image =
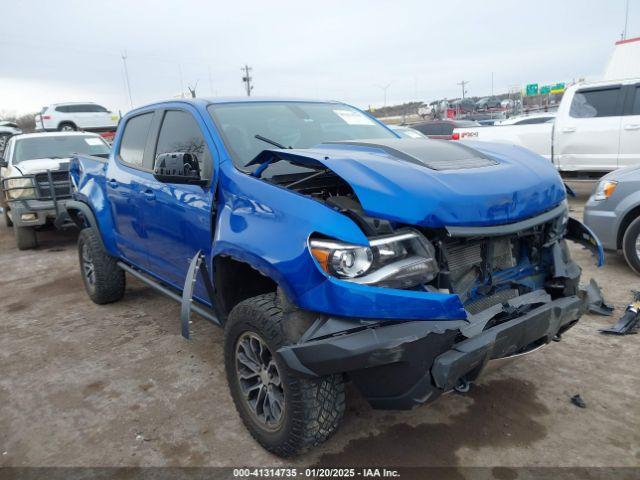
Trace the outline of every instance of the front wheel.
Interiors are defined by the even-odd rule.
[[[37,247],[37,238],[35,229],[32,227],[14,227],[14,232],[17,246],[19,250],[24,250],[33,249]]]
[[[630,224],[626,230],[623,238],[622,247],[625,258],[628,264],[636,273],[640,275],[640,216]]]
[[[272,293],[250,298],[240,303],[232,310],[226,323],[224,343],[226,376],[234,403],[243,422],[253,437],[267,450],[282,457],[292,456],[323,442],[336,430],[343,415],[345,406],[344,388],[342,375],[331,375],[315,379],[299,378],[292,374],[276,353],[279,348],[290,343],[283,331],[282,324],[282,310],[276,294]]]
[[[105,304],[117,301],[123,297],[125,290],[125,273],[117,264],[117,260],[106,253],[103,248],[95,230],[87,227],[80,232],[78,243],[79,261],[83,282],[88,295],[95,304]]]

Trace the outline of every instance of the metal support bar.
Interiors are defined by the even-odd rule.
[[[125,271],[169,298],[180,303],[183,303],[183,297],[137,270],[122,262],[118,262],[117,265]],[[198,305],[191,303],[190,310],[196,312],[196,313],[217,326],[221,326],[221,323],[216,316]]]

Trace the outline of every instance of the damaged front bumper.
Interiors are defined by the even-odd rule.
[[[553,300],[532,309],[520,316],[483,330],[471,338],[467,338],[461,333],[472,324],[468,321],[413,321],[376,324],[340,331],[346,324],[344,320],[328,318],[320,326],[312,327],[313,333],[305,334],[301,343],[281,348],[278,352],[289,368],[303,376],[320,376],[336,373],[347,373],[373,407],[385,409],[407,409],[432,401],[461,382],[476,380],[489,361],[521,354],[545,344],[574,325],[585,310],[585,303],[582,296],[574,295]]]

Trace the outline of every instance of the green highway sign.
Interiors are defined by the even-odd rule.
[[[551,86],[547,85],[540,87],[540,94],[542,95],[549,94],[551,90]]]
[[[528,84],[527,83],[525,92],[526,96],[538,95],[538,84],[536,83],[533,84]]]
[[[551,87],[551,93],[554,94],[560,93],[564,92],[565,88],[565,83],[558,83]]]

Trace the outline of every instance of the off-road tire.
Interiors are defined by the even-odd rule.
[[[13,223],[10,218],[8,214],[8,210],[5,206],[3,214],[6,227],[9,228],[13,227]],[[0,192],[1,195],[3,193],[1,192]]]
[[[37,238],[35,229],[32,227],[21,227],[15,226],[14,231],[17,247],[20,250],[24,250],[33,249],[37,247]]]
[[[76,131],[78,130],[76,125],[71,122],[62,122],[58,127],[58,131]]]
[[[624,256],[630,268],[640,275],[640,253],[637,251],[636,244],[640,235],[640,217],[638,217],[628,226],[624,234],[622,244],[622,248]]]
[[[80,233],[78,241],[78,248],[80,268],[83,281],[87,293],[93,302],[100,305],[115,302],[119,300],[123,297],[125,290],[125,273],[117,264],[117,260],[113,257],[107,254],[103,248],[95,230],[92,228],[85,228]],[[88,256],[93,267],[93,285],[87,276],[85,268],[87,263],[83,255],[83,250],[86,246]]]
[[[244,333],[251,332],[258,335],[266,344],[270,352],[275,353],[280,347],[293,343],[286,336],[283,330],[283,315],[282,308],[275,293],[261,295],[242,301],[233,308],[225,325],[224,338],[225,365],[228,384],[237,410],[244,424],[254,438],[267,450],[281,457],[293,456],[322,443],[336,430],[343,415],[345,407],[345,399],[343,378],[341,374],[331,375],[315,379],[299,378],[289,371],[280,357],[274,354],[284,392],[285,405],[282,423],[275,432],[267,430],[252,414],[240,388],[236,366],[236,350],[238,341]]]

